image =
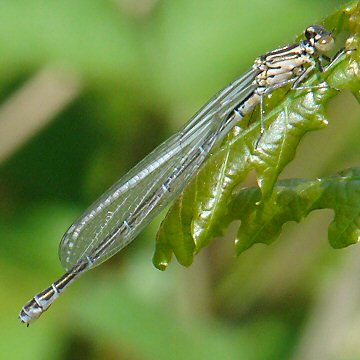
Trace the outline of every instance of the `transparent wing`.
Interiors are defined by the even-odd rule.
[[[160,145],[117,182],[94,203],[87,210],[65,233],[59,247],[59,257],[64,268],[68,271],[79,261],[87,257],[92,262],[92,266],[97,266],[119,251],[135,238],[140,231],[167,205],[182,191],[201,165],[214,144],[225,136],[235,124],[236,120],[231,120],[229,116],[235,107],[251,94],[256,87],[252,82],[257,73],[257,69],[250,69],[247,73],[220,92],[201,109],[182,129]]]

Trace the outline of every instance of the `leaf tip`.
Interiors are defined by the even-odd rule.
[[[169,264],[168,262],[161,262],[159,263],[154,263],[154,265],[157,269],[161,271],[165,271],[167,268]]]
[[[159,270],[161,271],[165,271],[169,265],[172,255],[171,257],[171,253],[167,248],[167,251],[165,251],[159,246],[157,246],[155,252],[153,256],[152,262],[155,267]]]

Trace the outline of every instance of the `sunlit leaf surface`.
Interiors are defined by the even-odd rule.
[[[350,51],[325,73],[316,72],[303,85],[301,89],[292,90],[286,89],[275,91],[267,107],[266,130],[257,147],[255,145],[259,136],[260,126],[257,113],[248,115],[250,125],[245,128],[235,128],[219,149],[215,151],[190,185],[169,211],[159,231],[154,259],[154,264],[160,269],[165,269],[174,253],[179,263],[188,266],[192,261],[194,254],[209,243],[214,237],[223,233],[229,223],[225,218],[233,220],[238,219],[231,210],[235,191],[252,171],[256,173],[258,184],[262,194],[257,200],[263,205],[257,207],[256,213],[271,199],[274,186],[279,176],[287,164],[293,160],[300,141],[307,132],[324,128],[328,123],[325,109],[330,99],[339,94],[340,89],[349,89],[357,98],[360,87],[358,68],[359,64],[359,51],[356,45],[358,37],[357,20],[358,10],[353,7],[346,12],[338,12],[324,21],[328,25],[338,23],[337,33],[353,31],[351,39],[346,45]],[[261,235],[262,242],[266,242],[273,234],[263,231]],[[237,244],[242,243],[239,237]],[[335,242],[331,240],[332,245],[336,246]]]
[[[259,190],[255,188],[243,189],[234,194],[232,205],[227,217],[224,221],[224,225],[236,219],[241,219],[241,224],[236,242],[236,250],[238,254],[245,250],[255,243],[271,243],[278,237],[284,224],[289,221],[299,222],[312,211],[320,209],[334,209],[334,218],[329,227],[329,241],[334,248],[341,248],[358,242],[360,237],[360,167],[343,171],[331,177],[309,181],[298,179],[281,181],[276,185],[270,198],[258,204],[261,198]]]

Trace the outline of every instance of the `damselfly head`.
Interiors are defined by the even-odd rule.
[[[311,45],[315,47],[318,51],[322,53],[327,52],[333,49],[334,45],[334,38],[331,32],[325,29],[323,26],[319,25],[313,25],[308,27],[305,31],[305,36],[309,41]]]

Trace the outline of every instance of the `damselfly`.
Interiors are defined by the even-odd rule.
[[[197,172],[214,146],[222,140],[237,123],[260,104],[261,124],[261,134],[264,130],[263,109],[264,98],[276,89],[288,85],[295,89],[317,67],[319,71],[324,71],[322,61],[324,54],[334,47],[334,39],[331,33],[318,24],[306,28],[305,39],[297,43],[274,50],[256,59],[250,70],[219,93],[212,99],[178,132],[158,147],[100,197],[66,232],[60,244],[59,255],[62,264],[67,272],[49,287],[32,298],[22,309],[19,315],[21,322],[28,324],[37,319],[70,284],[86,271],[102,263],[128,245],[153,218],[181,192]]]

